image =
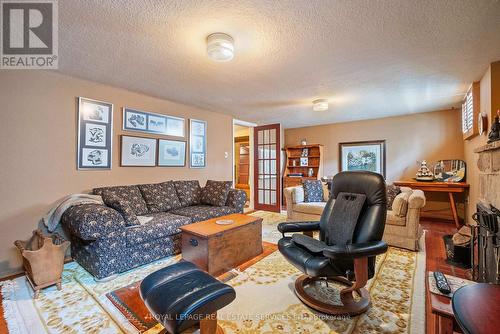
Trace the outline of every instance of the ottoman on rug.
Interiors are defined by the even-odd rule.
[[[162,269],[151,274],[144,279],[140,286],[140,294],[147,307],[152,314],[165,328],[170,334],[178,334],[200,322],[200,334],[208,334],[223,333],[223,331],[217,324],[216,312],[233,301],[236,297],[235,290],[231,287],[219,281],[200,269],[190,262],[181,262]]]

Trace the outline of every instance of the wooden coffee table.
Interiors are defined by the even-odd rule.
[[[192,262],[202,269],[214,276],[222,274],[255,257],[263,252],[262,243],[262,218],[254,217],[242,214],[233,214],[179,227],[182,231],[182,256],[184,260]],[[215,222],[219,220],[233,220],[234,223],[230,225],[219,225]]]

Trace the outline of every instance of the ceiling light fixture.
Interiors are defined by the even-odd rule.
[[[211,33],[207,38],[207,53],[209,57],[213,60],[217,62],[226,62],[232,60],[234,56],[234,42],[232,37],[227,34],[223,33]]]
[[[328,110],[329,106],[328,101],[327,99],[318,99],[313,101],[313,110],[316,111],[324,111]]]

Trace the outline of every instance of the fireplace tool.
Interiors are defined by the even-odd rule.
[[[486,211],[478,212],[473,215],[473,219],[482,227],[485,229],[486,233],[478,233],[481,240],[482,251],[480,260],[482,264],[481,280],[487,281],[487,257],[488,239],[491,238],[495,263],[495,283],[498,283],[500,276],[500,246],[497,235],[499,231],[499,225],[500,211],[494,207],[490,206],[491,213]]]

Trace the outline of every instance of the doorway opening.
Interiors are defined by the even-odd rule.
[[[247,202],[245,203],[244,212],[249,212],[254,210],[253,191],[253,173],[254,169],[253,162],[253,128],[257,125],[255,124],[238,120],[233,120],[233,183],[235,188],[245,191],[247,198]]]

